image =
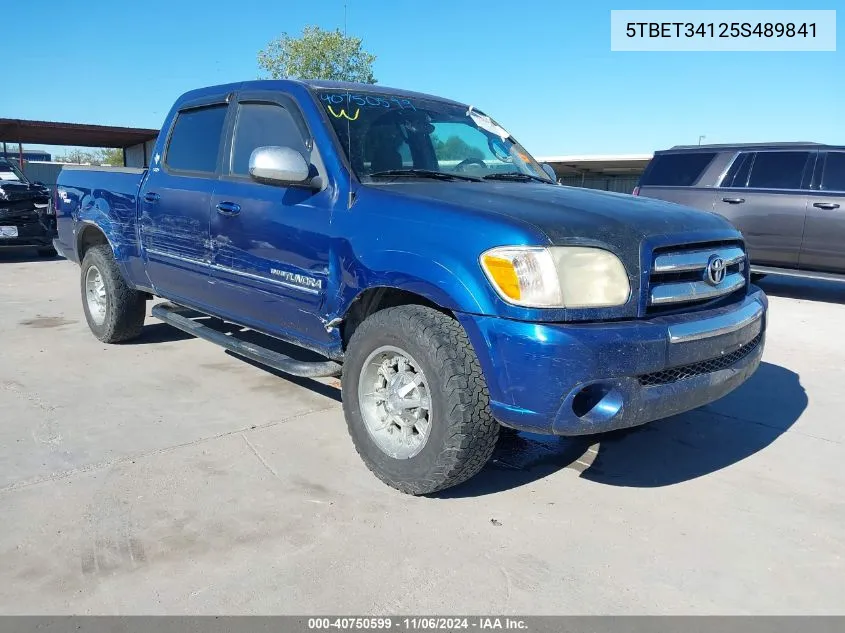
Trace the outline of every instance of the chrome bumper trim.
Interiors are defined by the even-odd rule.
[[[735,332],[761,319],[764,310],[762,304],[757,300],[734,312],[697,321],[673,325],[668,328],[670,343],[678,343],[692,341]]]

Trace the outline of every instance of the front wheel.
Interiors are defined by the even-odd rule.
[[[81,265],[81,292],[84,311],[89,327],[94,335],[100,340],[107,343],[116,343],[130,340],[138,336],[143,326],[146,309],[145,296],[127,285],[119,270],[109,247],[104,245],[99,245],[91,248],[86,252]]]
[[[462,483],[480,471],[494,450],[500,427],[489,411],[489,397],[477,358],[461,325],[452,318],[434,309],[415,304],[385,309],[369,317],[356,330],[350,340],[343,368],[343,405],[350,435],[363,461],[380,480],[405,493],[418,495],[436,492]]]

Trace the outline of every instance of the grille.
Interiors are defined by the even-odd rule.
[[[746,256],[741,242],[721,242],[719,243],[690,245],[686,248],[668,248],[655,251],[651,264],[649,283],[647,314],[659,314],[684,309],[697,308],[743,291],[746,285]],[[722,262],[722,279],[718,284],[708,280],[708,265],[717,258]]]
[[[729,354],[707,360],[642,375],[638,377],[639,384],[645,386],[665,385],[728,368],[749,355],[759,346],[763,336],[762,332],[753,339],[733,352]]]

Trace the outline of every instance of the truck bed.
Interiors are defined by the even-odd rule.
[[[79,233],[74,233],[74,221],[95,223],[105,230],[115,249],[129,249],[133,255],[137,253],[138,241],[136,226],[136,219],[139,189],[147,170],[138,168],[120,167],[66,166],[60,172],[57,183],[57,213],[58,235],[56,246],[67,258],[76,261],[76,238]]]

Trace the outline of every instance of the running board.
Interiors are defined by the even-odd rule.
[[[237,355],[288,374],[309,378],[339,376],[341,372],[341,365],[331,360],[321,361],[300,361],[266,348],[239,339],[234,334],[228,335],[200,323],[184,315],[195,311],[174,304],[162,303],[153,306],[151,314],[166,323],[185,332],[216,344]]]
[[[818,272],[796,269],[789,269],[773,267],[751,265],[751,272],[757,274],[778,275],[797,278],[841,282],[845,282],[845,275],[833,273]]]

